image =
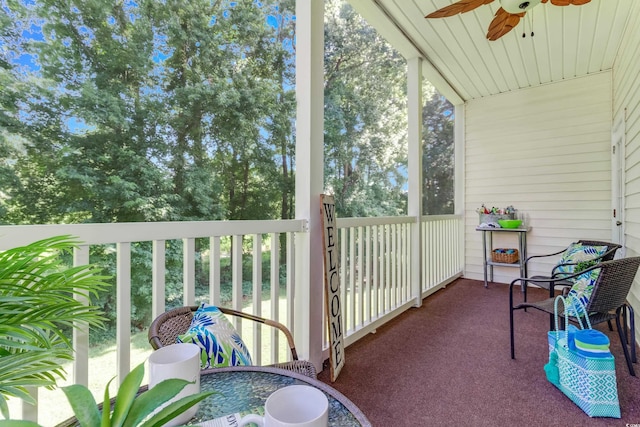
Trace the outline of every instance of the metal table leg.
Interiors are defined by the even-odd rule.
[[[483,257],[483,263],[484,283],[484,287],[487,288],[488,287],[487,274],[487,270],[488,266],[487,261],[487,257],[486,236],[486,231],[482,231],[482,235]]]

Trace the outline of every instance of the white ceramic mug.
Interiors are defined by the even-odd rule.
[[[322,391],[314,387],[306,385],[292,385],[277,390],[266,399],[264,417],[254,414],[245,415],[239,422],[238,427],[244,426],[250,423],[254,423],[261,427],[328,427],[328,399]]]
[[[149,387],[150,389],[164,380],[174,378],[187,380],[195,383],[186,385],[168,404],[187,396],[200,392],[200,347],[192,343],[180,343],[162,347],[155,351],[148,357],[149,371]],[[180,425],[184,424],[192,418],[197,411],[199,404],[197,404],[192,407],[169,422],[165,424],[165,427]]]

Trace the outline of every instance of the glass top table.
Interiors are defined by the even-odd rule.
[[[219,392],[202,401],[195,416],[188,424],[191,425],[216,418],[264,406],[267,397],[276,390],[289,385],[304,384],[313,386],[323,391],[327,396],[329,403],[329,421],[328,426],[338,426],[342,427],[357,426],[369,427],[371,424],[357,406],[335,389],[322,382],[291,371],[270,367],[245,366],[241,367],[218,368],[201,371],[201,391],[216,391]]]
[[[320,381],[291,371],[272,367],[250,366],[239,366],[235,367],[210,369],[201,371],[201,391],[214,391],[218,392],[201,401],[197,413],[186,425],[194,425],[210,420],[263,407],[268,396],[276,390],[285,386],[303,384],[310,385],[323,391],[327,397],[329,404],[328,427],[349,427],[353,426],[371,427],[371,424],[355,404],[335,389]],[[78,425],[77,418],[71,417],[55,427],[69,427]],[[148,390],[148,385],[143,385],[137,393],[143,393]],[[113,406],[114,399],[110,399]]]

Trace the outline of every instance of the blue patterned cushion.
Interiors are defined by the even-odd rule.
[[[606,246],[595,246],[583,245],[579,243],[572,243],[565,251],[562,255],[560,260],[557,265],[556,272],[568,274],[574,274],[575,265],[565,265],[568,263],[576,263],[588,261],[601,256],[607,251],[608,247]]]
[[[576,281],[575,281],[568,294],[568,305],[567,309],[569,315],[577,317],[585,315],[584,308],[588,303],[593,291],[593,289],[601,270],[599,267],[582,275],[578,276]],[[580,303],[575,302],[577,299]]]
[[[194,314],[190,327],[186,333],[177,337],[177,342],[193,343],[201,347],[201,369],[232,366],[252,365],[250,354],[245,344],[231,323],[217,307],[203,303]]]

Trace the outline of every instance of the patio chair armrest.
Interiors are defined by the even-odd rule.
[[[531,260],[537,258],[541,258],[553,256],[556,256],[564,252],[567,249],[563,249],[559,251],[554,253],[538,255],[534,255],[530,256],[525,259],[525,264],[526,264]]]
[[[582,275],[587,272],[591,271],[598,268],[600,264],[596,264],[579,272],[570,274],[562,275],[563,276],[558,275],[554,277],[529,277],[531,278],[523,277],[517,278],[513,280],[510,284],[510,289],[517,281],[524,281],[525,284],[529,282],[534,283],[552,283],[572,279]]]
[[[279,329],[285,336],[287,340],[293,361],[297,361],[298,359],[297,350],[296,350],[293,337],[291,333],[288,328],[284,325],[278,322],[258,316],[227,308],[221,307],[217,307],[225,314],[236,316],[261,323]]]

